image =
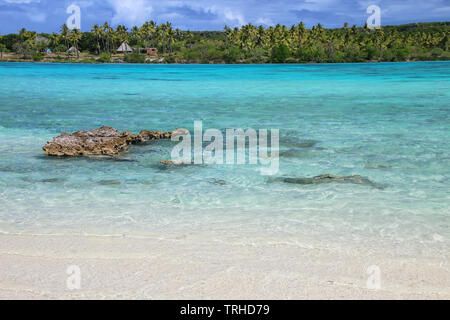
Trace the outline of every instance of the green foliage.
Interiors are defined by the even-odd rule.
[[[97,57],[97,62],[104,63],[110,63],[111,61],[111,56],[110,54],[105,52],[106,53],[103,53],[98,59]]]
[[[239,48],[234,46],[230,48],[229,48],[224,55],[224,59],[226,63],[236,63],[242,58],[242,54]]]
[[[282,45],[277,46],[272,49],[271,60],[272,62],[277,63],[284,63],[287,58],[290,57],[290,51],[288,46],[284,44],[280,44]]]
[[[319,62],[324,61],[327,57],[322,47],[315,45],[311,45],[309,46],[300,48],[296,53],[296,57],[300,59],[300,61],[307,62]]]
[[[254,63],[335,62],[390,61],[423,60],[443,60],[450,59],[449,44],[450,22],[432,23],[415,23],[397,26],[385,26],[379,30],[371,30],[363,27],[359,27],[328,29],[323,28],[320,24],[308,30],[303,23],[289,27],[280,25],[268,27],[248,25],[232,29],[225,27],[224,31],[199,31],[193,32],[174,29],[169,22],[160,24],[150,21],[139,27],[135,26],[129,30],[123,26],[111,27],[108,23],[93,26],[90,32],[82,33],[78,30],[70,30],[63,24],[60,33],[41,34],[23,29],[17,34],[0,36],[0,42],[9,50],[15,51],[24,58],[31,59],[34,51],[42,52],[49,48],[54,52],[66,52],[69,47],[73,45],[81,51],[99,55],[98,62],[110,62],[113,54],[123,41],[136,48],[145,48],[154,47],[158,49],[158,57],[153,59],[154,64],[162,59],[167,63],[179,62],[184,63]],[[125,56],[126,62],[144,63],[147,57],[132,53]]]
[[[58,46],[54,48],[54,52],[64,52],[68,50],[68,48],[67,48],[63,45],[58,45]]]
[[[125,54],[125,56],[124,60],[129,63],[145,63],[146,59],[146,55],[140,54],[136,51],[133,52]]]
[[[78,62],[83,63],[96,63],[97,61],[96,59],[92,58],[86,58],[88,59],[83,59],[78,61]]]
[[[297,63],[297,59],[293,57],[288,57],[285,61],[285,63]]]
[[[31,58],[33,52],[33,48],[32,43],[28,41],[23,41],[25,42],[18,42],[13,45],[13,51],[22,56],[22,58],[27,59]]]
[[[444,51],[443,49],[437,47],[435,48],[431,51],[431,55],[434,57],[439,57],[443,55]]]
[[[166,56],[164,60],[164,62],[169,63],[175,63],[176,61],[175,56],[173,55],[168,55],[170,56]]]
[[[42,61],[43,59],[43,55],[40,53],[36,51],[37,52],[33,52],[32,55],[32,60],[36,62]]]
[[[372,45],[368,45],[363,51],[363,59],[369,60],[373,60],[378,58],[380,56],[380,52],[376,47]]]

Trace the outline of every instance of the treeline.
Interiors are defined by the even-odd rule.
[[[450,60],[449,44],[450,22],[434,23],[423,23],[394,26],[388,26],[375,30],[364,27],[349,26],[346,22],[342,28],[326,29],[319,24],[308,30],[302,22],[290,27],[279,25],[267,28],[250,24],[234,29],[225,27],[223,31],[190,32],[173,28],[169,22],[158,25],[151,20],[139,27],[128,29],[124,26],[111,27],[108,23],[93,26],[90,32],[71,31],[63,24],[59,33],[41,34],[23,29],[16,34],[3,35],[0,39],[0,52],[14,52],[24,58],[38,60],[48,51],[66,53],[69,47],[77,47],[81,52],[99,56],[96,61],[108,62],[121,43],[125,41],[136,50],[133,54],[126,55],[125,60],[131,62],[147,62],[151,59],[141,54],[139,48],[158,48],[159,58],[151,61],[171,63],[280,63],[317,62],[405,61],[410,60]]]

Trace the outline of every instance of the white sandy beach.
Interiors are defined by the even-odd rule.
[[[266,242],[257,244],[220,241],[207,242],[200,237],[178,237],[162,239],[150,238],[134,238],[116,236],[10,235],[0,235],[0,299],[450,299],[450,274],[447,255],[439,259],[392,256],[354,248],[310,246],[299,243],[288,243]],[[81,290],[71,290],[67,288],[67,268],[72,265],[80,266],[81,274]],[[377,265],[381,271],[381,290],[367,289],[367,268],[371,265]]]

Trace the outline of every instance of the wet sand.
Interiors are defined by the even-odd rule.
[[[257,244],[230,242],[197,237],[178,237],[162,239],[152,238],[132,238],[124,236],[7,235],[0,235],[0,299],[450,299],[450,275],[448,257],[436,258],[418,258],[391,256],[355,248],[298,245],[269,242]],[[67,268],[73,265],[80,267],[81,289],[71,290],[67,286]],[[368,276],[367,270],[372,264],[380,267],[380,289],[367,289]]]

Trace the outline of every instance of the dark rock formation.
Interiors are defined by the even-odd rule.
[[[311,178],[303,178],[283,177],[274,179],[277,181],[281,181],[285,183],[306,185],[313,184],[319,184],[336,182],[337,183],[350,183],[355,184],[368,185],[383,190],[384,186],[374,182],[364,177],[358,175],[348,176],[337,176],[329,174],[325,174]]]
[[[111,127],[101,127],[101,128],[85,131],[79,131],[71,134],[65,133],[57,137],[53,138],[53,141],[49,141],[43,148],[47,155],[52,156],[78,156],[101,155],[116,155],[123,151],[126,151],[128,145],[132,144],[136,144],[148,141],[160,139],[170,139],[173,132],[159,132],[143,130],[138,135],[133,134],[128,131],[119,132],[118,130]]]

